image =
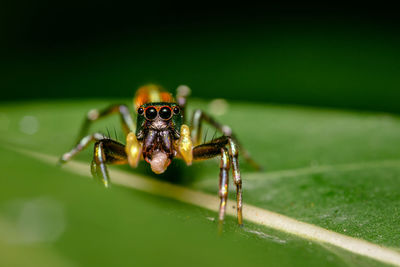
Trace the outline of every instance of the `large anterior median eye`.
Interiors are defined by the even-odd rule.
[[[159,115],[162,119],[167,120],[171,118],[172,112],[170,107],[164,106],[166,107],[162,107],[159,112]]]
[[[146,109],[145,114],[146,119],[151,120],[155,119],[157,116],[157,111],[154,107],[150,107]]]

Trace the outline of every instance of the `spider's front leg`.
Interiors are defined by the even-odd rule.
[[[88,146],[92,142],[96,142],[94,148],[94,156],[91,165],[92,176],[102,183],[105,187],[109,187],[109,176],[107,171],[106,164],[128,164],[132,167],[136,167],[140,159],[141,151],[141,144],[137,139],[134,133],[130,132],[127,136],[126,141],[126,146],[99,133],[95,133],[84,137],[72,150],[64,154],[60,159],[60,163],[65,163]]]
[[[87,133],[92,123],[109,115],[117,113],[120,114],[123,130],[127,136],[130,132],[135,132],[135,125],[130,114],[127,105],[112,105],[102,110],[94,109],[89,111],[80,130],[76,143],[72,149],[68,152],[63,154],[59,161],[60,163],[64,163],[68,161],[77,154],[86,148],[91,142],[106,139],[104,135],[100,133],[95,133],[87,135]]]
[[[94,155],[93,160],[91,164],[91,172],[94,178],[101,182],[105,187],[109,187],[110,183],[110,180],[106,165],[107,164],[128,164],[128,157],[124,145],[118,142],[111,139],[103,139],[96,142],[94,148]]]
[[[237,191],[236,200],[237,198],[237,210],[238,222],[240,226],[243,224],[242,209],[242,182],[239,169],[237,147],[231,137],[223,136],[222,137],[215,139],[208,143],[199,145],[193,148],[193,160],[202,160],[211,158],[221,155],[221,161],[220,165],[219,194],[220,199],[219,220],[221,224],[224,219],[228,194],[229,168],[232,167],[233,176]],[[229,145],[230,150],[226,149]]]
[[[243,225],[242,208],[243,201],[242,198],[242,181],[239,166],[238,155],[239,157],[239,149],[247,162],[260,171],[261,168],[250,156],[248,152],[240,146],[237,140],[230,127],[223,125],[219,123],[214,119],[210,116],[201,110],[197,110],[193,113],[192,122],[192,129],[191,131],[193,143],[199,147],[206,145],[213,145],[219,148],[223,144],[224,148],[229,144],[229,151],[234,182],[236,186],[237,211],[238,217],[238,221],[239,225]],[[206,144],[200,146],[202,126],[203,121],[208,123],[215,128],[225,135]]]
[[[257,162],[253,160],[248,151],[241,146],[240,143],[233,132],[229,126],[221,124],[202,110],[199,109],[194,111],[192,119],[192,130],[191,132],[193,141],[195,145],[200,144],[202,133],[202,124],[204,120],[206,122],[222,133],[223,135],[231,137],[233,144],[234,142],[235,152],[236,154],[239,148],[241,153],[241,154],[247,162],[257,170],[262,170],[262,168]]]
[[[126,135],[127,147],[130,151],[129,164],[136,168],[138,160],[138,156],[140,152],[140,145],[136,139],[136,138],[132,136],[135,131],[135,126],[128,108],[126,105],[119,104],[115,104],[101,110],[93,109],[89,111],[80,130],[77,141],[74,147],[69,151],[63,154],[60,159],[58,163],[64,163],[68,161],[76,155],[83,150],[88,147],[91,142],[97,142],[108,139],[104,134],[99,133],[95,133],[86,135],[92,123],[105,117],[112,114],[119,114],[121,119],[122,127]]]

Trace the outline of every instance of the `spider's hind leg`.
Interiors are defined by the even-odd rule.
[[[185,122],[186,120],[186,115],[185,117],[186,111],[186,107],[187,99],[189,96],[191,92],[190,88],[188,86],[184,85],[180,85],[179,87],[178,85],[176,97],[178,104],[179,105],[181,109],[181,113],[184,119]]]
[[[78,141],[84,137],[87,133],[92,123],[109,115],[114,114],[119,114],[121,119],[122,127],[126,135],[130,132],[134,132],[136,127],[131,116],[129,109],[126,105],[120,104],[115,104],[101,110],[97,109],[93,109],[88,112],[83,124],[82,125],[78,137]]]

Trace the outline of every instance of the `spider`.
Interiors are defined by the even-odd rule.
[[[128,164],[133,168],[137,167],[140,160],[144,160],[149,163],[153,172],[157,174],[163,173],[175,157],[183,159],[188,166],[194,161],[204,160],[220,156],[219,193],[220,201],[218,219],[221,224],[224,219],[228,194],[229,169],[232,168],[233,180],[236,187],[237,215],[238,223],[241,227],[243,223],[242,208],[242,181],[238,162],[239,144],[230,127],[219,123],[206,113],[201,110],[195,110],[193,114],[190,127],[185,123],[186,119],[185,112],[187,99],[191,90],[186,86],[178,86],[176,101],[171,94],[165,91],[159,85],[149,84],[139,88],[133,101],[137,117],[136,125],[126,104],[112,105],[103,110],[94,109],[89,111],[80,131],[78,140],[73,149],[61,156],[60,162],[65,163],[88,146],[91,142],[95,142],[93,159],[91,163],[91,174],[107,188],[111,184],[106,164]],[[125,145],[100,133],[88,134],[89,127],[93,122],[111,114],[119,114],[126,137]],[[220,137],[201,144],[201,131],[203,121],[208,123],[222,133]],[[240,149],[245,159],[256,168],[259,168],[244,149]]]

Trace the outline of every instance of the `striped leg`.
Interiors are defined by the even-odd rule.
[[[220,225],[223,222],[226,210],[227,199],[228,195],[229,173],[229,168],[230,166],[228,150],[226,148],[222,148],[221,151],[220,173],[219,176],[219,195],[220,199],[219,218]]]
[[[116,104],[118,105],[112,105],[102,110],[94,109],[89,111],[85,119],[80,131],[78,138],[78,142],[86,135],[92,123],[96,121],[109,115],[119,113],[121,119],[122,127],[126,135],[130,132],[134,132],[136,128],[127,105]]]
[[[193,113],[192,122],[191,126],[193,126],[191,130],[193,142],[195,145],[199,145],[201,141],[202,131],[202,122],[204,121],[210,124],[224,135],[231,137],[234,142],[247,162],[251,165],[257,170],[261,170],[263,168],[259,164],[252,159],[248,151],[241,146],[238,140],[234,134],[229,126],[220,124],[214,119],[203,111],[198,109]]]
[[[231,159],[232,163],[231,162],[234,183],[236,186],[236,190],[237,210],[238,222],[241,227],[243,225],[242,208],[242,181],[239,167],[238,156],[238,149],[237,145],[233,140],[232,138],[229,138],[229,142]]]
[[[193,148],[193,160],[202,160],[212,158],[221,155],[220,176],[219,191],[219,195],[221,200],[219,212],[219,220],[222,224],[226,208],[226,203],[228,195],[228,191],[229,169],[232,165],[233,178],[236,186],[237,192],[236,196],[237,202],[237,212],[238,222],[240,226],[243,224],[242,207],[242,184],[239,167],[238,159],[237,146],[233,140],[233,139],[227,136],[223,136],[208,143],[199,145]],[[230,146],[230,151],[225,147]]]
[[[94,156],[93,160],[91,164],[91,172],[94,178],[102,183],[106,187],[110,187],[110,180],[106,165],[107,164],[127,164],[128,162],[127,155],[125,151],[125,146],[116,141],[109,139],[102,139],[104,140],[97,141],[94,148]]]
[[[107,138],[102,134],[100,133],[93,133],[95,134],[88,135],[82,138],[74,148],[68,152],[63,154],[60,159],[59,162],[60,163],[64,163],[68,161],[73,157],[83,150],[92,142],[99,141]]]

